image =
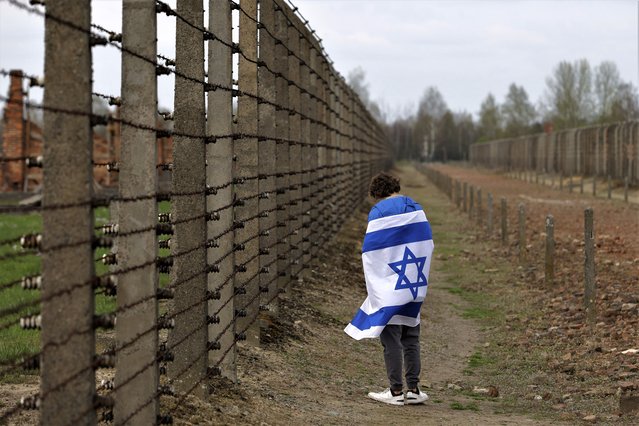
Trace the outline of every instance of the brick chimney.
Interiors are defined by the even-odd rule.
[[[24,94],[22,80],[22,71],[13,69],[10,73],[9,102],[6,103],[3,116],[4,124],[2,135],[2,147],[0,156],[7,158],[21,157],[25,156],[25,125],[23,111]],[[25,161],[10,161],[0,163],[0,190],[5,191],[22,190],[25,174]]]

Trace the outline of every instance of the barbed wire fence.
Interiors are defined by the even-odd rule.
[[[1,240],[0,264],[36,255],[42,260],[39,270],[0,284],[0,292],[22,288],[30,294],[0,308],[0,330],[41,329],[39,350],[22,351],[0,363],[0,378],[39,368],[40,392],[24,396],[0,412],[0,423],[7,422],[25,410],[39,410],[40,418],[57,425],[94,424],[98,421],[137,424],[172,423],[172,414],[188,395],[208,395],[207,381],[213,376],[237,377],[237,341],[259,346],[261,327],[278,311],[278,297],[296,280],[347,217],[364,200],[370,176],[388,166],[391,152],[382,130],[343,78],[335,71],[319,40],[295,7],[281,0],[208,1],[209,26],[205,29],[203,3],[178,0],[175,8],[156,0],[124,0],[122,34],[91,23],[91,3],[66,0],[30,1],[2,0],[25,12],[45,18],[45,75],[43,104],[29,103],[28,107],[44,112],[44,148],[42,157],[2,157],[0,162],[43,168],[42,205],[0,206],[0,215],[41,214],[43,231]],[[119,97],[92,92],[92,48],[116,48],[122,53],[122,85]],[[92,127],[105,124],[121,126],[120,161],[105,163],[92,160]],[[157,53],[157,15],[161,13],[176,18],[176,58],[169,58]],[[175,75],[175,111],[157,113],[157,80],[165,75]],[[101,166],[118,175],[118,195],[102,196],[93,191],[94,169]],[[97,95],[120,107],[119,115],[92,114],[91,95]],[[172,162],[157,164],[157,138],[173,138]],[[96,314],[95,297],[115,298],[115,310]],[[159,190],[157,173],[171,170],[171,190]],[[109,208],[111,222],[96,227],[95,209]],[[160,399],[165,395],[174,395],[177,403],[160,413]],[[239,38],[233,40],[232,25],[234,15],[239,18]],[[109,342],[104,350],[96,352],[96,335]],[[96,369],[106,369],[105,379],[96,387]],[[173,122],[173,130],[158,125],[158,116]],[[96,264],[108,265],[108,272],[96,274]],[[233,76],[233,61],[239,62],[238,75]],[[207,51],[208,69],[203,68]]]
[[[572,181],[573,176],[581,178],[580,184],[583,191],[583,181],[586,177],[591,179],[593,193],[597,192],[596,179],[621,182],[626,186],[639,184],[639,122],[629,121],[559,131],[550,133],[525,136],[473,144],[470,148],[470,162],[474,165],[520,173],[528,173],[527,178],[538,180],[540,174],[553,176],[560,182],[567,178]]]

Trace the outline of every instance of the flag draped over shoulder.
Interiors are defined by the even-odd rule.
[[[430,225],[423,210],[418,210],[369,220],[362,250],[363,265],[368,296],[352,320],[344,330],[350,336],[357,340],[378,337],[387,324],[415,326],[420,323],[420,309],[426,295],[431,258],[434,247]]]

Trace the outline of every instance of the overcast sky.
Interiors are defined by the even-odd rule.
[[[373,99],[382,101],[393,114],[415,107],[425,87],[438,86],[452,111],[464,110],[476,114],[487,93],[492,92],[501,103],[511,81],[524,86],[534,103],[543,95],[546,78],[559,61],[587,58],[593,66],[605,60],[617,62],[622,78],[637,85],[638,67],[637,45],[638,7],[636,0],[465,0],[296,0],[296,4],[321,38],[338,71],[345,75],[359,65],[365,70]],[[42,75],[43,70],[43,19],[25,13],[0,0],[0,69],[20,68],[29,73]],[[96,91],[112,94],[119,94],[119,52],[111,47],[94,48],[94,75]],[[118,32],[121,27],[120,0],[94,0],[93,21]],[[162,15],[158,22],[159,52],[173,57],[174,19]],[[160,77],[160,104],[172,107],[171,77]],[[0,78],[0,91],[6,93],[7,79]]]

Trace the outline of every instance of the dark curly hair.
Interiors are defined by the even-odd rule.
[[[387,197],[394,193],[398,193],[401,189],[400,184],[400,180],[396,177],[387,173],[382,172],[373,177],[370,184],[369,191],[370,196],[376,199],[382,199]]]

